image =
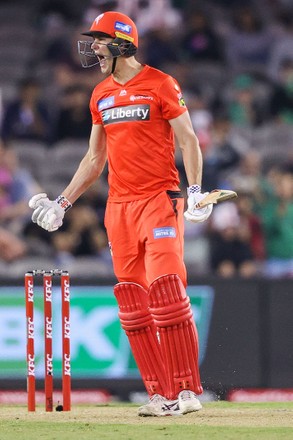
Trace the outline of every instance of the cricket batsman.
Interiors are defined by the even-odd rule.
[[[179,415],[201,410],[201,404],[197,396],[202,393],[198,362],[198,335],[186,289],[187,277],[183,259],[184,217],[191,222],[203,222],[211,215],[213,204],[200,209],[195,206],[206,195],[201,192],[202,166],[202,155],[179,85],[175,79],[167,74],[137,61],[135,55],[139,45],[136,24],[127,16],[118,12],[110,11],[99,15],[94,21],[89,31],[84,33],[92,39],[78,42],[83,67],[98,65],[105,77],[93,90],[90,103],[93,124],[88,149],[70,183],[55,200],[49,200],[45,193],[37,194],[28,203],[33,210],[32,221],[49,232],[55,231],[62,226],[64,216],[78,198],[99,178],[107,160],[109,191],[104,220],[113,262],[114,271],[118,281],[114,288],[114,293],[118,303],[121,326],[125,331],[144,384],[149,396],[149,402],[139,408],[138,415],[143,416]],[[184,214],[184,199],[179,187],[179,174],[175,164],[175,136],[181,150],[188,184],[187,209]]]

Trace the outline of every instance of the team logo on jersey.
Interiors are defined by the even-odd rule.
[[[113,106],[115,101],[114,95],[110,97],[106,98],[99,101],[98,102],[98,110],[100,111]]]
[[[127,91],[124,89],[120,91],[122,92],[119,93],[119,96],[123,96],[127,95]]]
[[[121,122],[142,121],[146,121],[150,120],[150,106],[146,104],[133,105],[118,107],[107,109],[102,111],[102,120],[105,125]]]
[[[180,92],[177,96],[178,98],[178,102],[181,107],[185,107],[186,106],[185,101],[181,93]]]
[[[154,228],[153,231],[153,235],[155,239],[166,238],[176,238],[176,231],[174,227],[162,227],[160,228]]]

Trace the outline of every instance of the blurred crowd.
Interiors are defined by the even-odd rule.
[[[73,262],[92,261],[110,273],[112,269],[103,219],[107,194],[107,169],[102,177],[74,206],[61,229],[51,235],[31,223],[27,202],[34,193],[42,191],[55,198],[68,182],[86,148],[91,126],[89,99],[93,88],[102,78],[98,68],[82,69],[77,52],[77,41],[81,39],[81,32],[87,30],[96,16],[106,10],[118,10],[131,16],[138,26],[140,37],[138,59],[173,75],[181,84],[195,131],[200,141],[204,162],[203,189],[207,192],[219,187],[238,191],[237,200],[216,206],[209,221],[199,225],[186,224],[186,261],[190,274],[214,274],[224,277],[293,277],[293,2],[285,0],[254,0],[243,2],[232,0],[90,0],[82,2],[76,0],[40,1],[30,0],[26,5],[2,1],[0,8],[1,33],[4,44],[0,51],[6,54],[0,69],[1,104],[0,179],[0,269],[32,257],[49,259],[66,270]],[[183,192],[187,185],[181,158],[178,153],[177,162],[181,175]],[[11,27],[8,16],[17,10],[16,27]]]

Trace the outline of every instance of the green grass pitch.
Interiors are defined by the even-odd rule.
[[[23,439],[40,440],[147,440],[249,440],[293,440],[293,402],[275,403],[232,403],[219,401],[205,404],[203,410],[182,416],[171,417],[143,418],[137,416],[137,405],[122,403],[118,404],[82,406],[74,406],[70,412],[60,412],[46,413],[40,405],[35,413],[28,413],[25,406],[0,406],[0,440],[7,440]]]

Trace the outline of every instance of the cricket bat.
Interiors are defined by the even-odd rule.
[[[237,197],[237,193],[234,191],[230,190],[218,189],[213,189],[208,195],[195,205],[196,210],[197,209],[205,207],[209,204],[215,204],[228,200],[232,199]]]

